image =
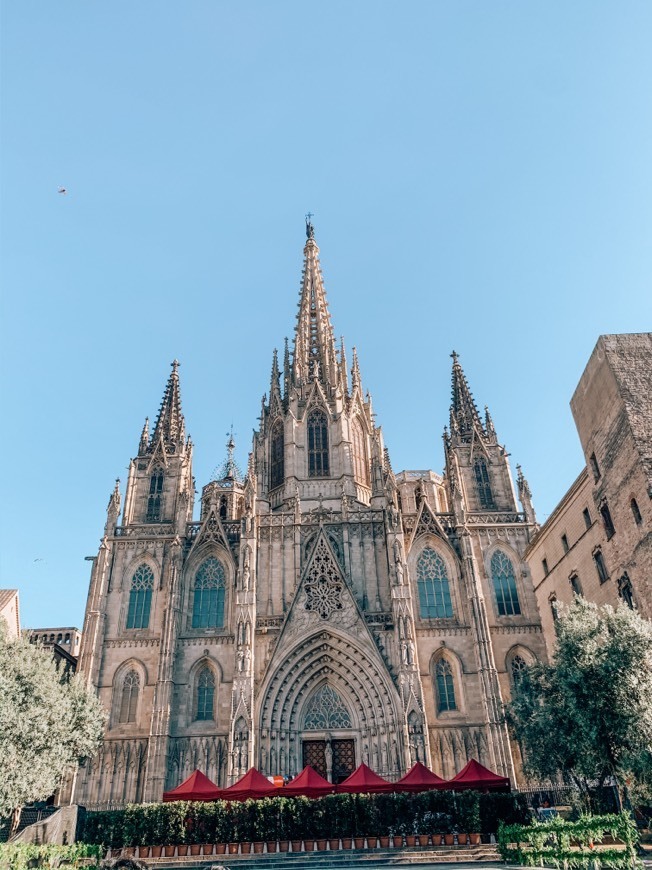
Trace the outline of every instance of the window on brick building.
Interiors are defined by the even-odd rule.
[[[595,483],[600,479],[601,475],[600,469],[597,460],[595,453],[591,453],[589,460],[593,475]]]
[[[558,617],[557,608],[557,598],[555,593],[551,593],[549,597],[549,605],[551,610],[553,621],[557,621]]]
[[[585,524],[585,526],[587,530],[591,528],[592,523],[592,519],[588,508],[583,509],[583,516]]]
[[[642,524],[642,516],[639,507],[635,498],[632,498],[630,504],[630,505],[635,522],[638,526]]]
[[[549,570],[548,563],[546,558],[542,559],[542,566],[544,574],[545,577],[549,574]]]
[[[576,571],[569,576],[569,581],[574,594],[579,596],[583,595],[582,587],[578,576]]]
[[[609,575],[601,549],[594,550],[593,557],[600,582],[603,583],[609,579]]]
[[[600,506],[600,512],[605,530],[608,541],[615,535],[615,529],[608,505],[606,501],[603,501]]]
[[[561,541],[564,553],[568,553],[569,549],[569,544],[568,539],[566,534],[561,535]]]

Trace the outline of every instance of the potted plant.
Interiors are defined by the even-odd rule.
[[[302,842],[303,841],[299,839],[299,840],[294,839],[292,840],[291,841],[291,850],[293,853],[302,851],[301,850]]]
[[[276,853],[277,851],[277,841],[275,840],[268,840],[266,841],[267,849],[267,853]]]
[[[226,854],[227,848],[227,844],[224,842],[219,842],[215,844],[215,846],[216,854],[221,855]]]
[[[149,854],[150,848],[149,846],[142,846],[142,845],[138,847],[138,857],[139,859],[143,859],[147,858]]]
[[[151,857],[153,858],[157,858],[161,857],[162,851],[163,846],[152,846],[151,849]],[[131,854],[133,855],[133,850]]]
[[[164,848],[164,853],[165,857],[173,857],[176,849],[176,845],[166,845]]]
[[[240,844],[241,850],[241,854],[250,854],[252,845],[251,841],[246,840],[248,841],[242,841]]]
[[[179,857],[183,857],[188,855],[188,848],[189,848],[187,844],[179,844],[177,847],[177,854]]]
[[[264,841],[260,841],[256,840],[257,841],[253,841],[253,852],[256,854],[261,854],[263,851],[264,845]]]

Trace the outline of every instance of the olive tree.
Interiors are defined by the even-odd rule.
[[[507,712],[508,720],[523,749],[526,772],[541,779],[561,776],[574,782],[586,792],[589,780],[603,784],[614,778],[621,804],[626,795],[628,781],[644,781],[650,777],[652,737],[652,624],[622,603],[617,609],[607,606],[599,607],[577,596],[570,606],[558,610],[556,651],[550,664],[537,663],[528,668],[517,682]]]
[[[48,797],[61,785],[64,778],[80,761],[93,755],[101,740],[105,722],[105,713],[97,697],[86,690],[79,677],[65,678],[56,665],[51,654],[28,641],[26,637],[8,640],[4,621],[0,618],[0,756],[2,768],[0,779],[0,817],[12,816],[12,833],[19,824],[21,806]]]

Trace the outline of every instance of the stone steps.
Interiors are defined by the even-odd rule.
[[[500,863],[495,844],[473,846],[453,846],[351,850],[249,854],[220,854],[192,856],[162,856],[158,858],[146,857],[145,862],[159,870],[208,870],[212,867],[223,867],[229,870],[288,870],[288,864],[292,865],[290,870],[328,870],[358,865],[367,870],[371,870],[399,865],[420,865],[458,863]]]

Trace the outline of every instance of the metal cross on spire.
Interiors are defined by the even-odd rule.
[[[306,221],[306,235],[307,239],[314,239],[314,226],[312,222],[313,213],[309,212],[305,215]]]

